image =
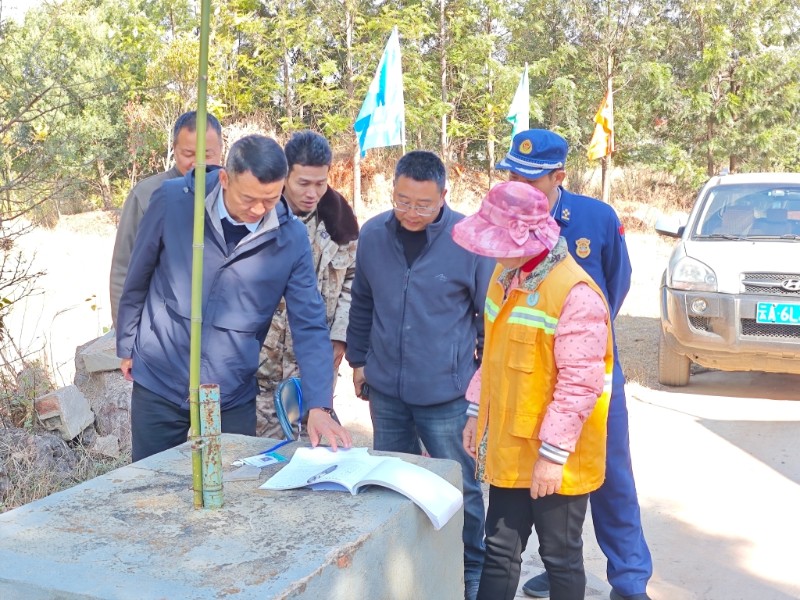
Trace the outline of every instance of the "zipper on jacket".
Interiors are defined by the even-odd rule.
[[[398,381],[398,398],[402,399],[402,386],[404,371],[404,362],[403,357],[405,322],[409,283],[411,271],[411,267],[408,267],[404,275],[403,288],[403,306],[400,324],[400,336],[399,353],[400,365]]]

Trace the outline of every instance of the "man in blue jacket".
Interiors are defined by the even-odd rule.
[[[486,291],[495,262],[470,253],[451,241],[451,227],[464,216],[451,210],[445,202],[446,170],[441,160],[432,152],[413,151],[400,158],[394,174],[393,209],[374,217],[363,226],[359,240],[347,338],[346,357],[353,369],[356,394],[369,399],[376,450],[421,454],[420,439],[432,457],[455,460],[461,464],[465,504],[464,527],[465,598],[472,600],[477,592],[483,561],[484,509],[481,488],[475,477],[475,463],[462,447],[461,438],[466,419],[465,390],[476,369],[483,342],[483,315]]]
[[[305,226],[293,216],[281,194],[288,168],[283,150],[273,139],[254,134],[237,141],[230,149],[225,169],[213,169],[206,175],[206,191],[203,263],[201,381],[220,385],[222,432],[256,435],[256,376],[260,351],[278,301],[284,296],[302,376],[302,394],[309,408],[308,433],[314,446],[324,435],[335,449],[337,441],[348,448],[351,444],[349,433],[332,419],[333,358],[323,302],[319,293]],[[194,170],[181,178],[167,181],[156,191],[140,225],[123,290],[118,313],[117,350],[124,376],[134,381],[131,404],[132,459],[136,461],[185,442],[189,426],[189,359],[194,197]]]
[[[561,187],[568,150],[567,140],[552,131],[533,129],[517,133],[512,142],[512,148],[496,168],[510,171],[509,180],[525,182],[548,195],[552,214],[561,227],[561,234],[567,241],[570,253],[602,290],[608,302],[613,318],[617,314],[630,287],[631,268],[622,225],[613,209],[597,199],[573,194]],[[645,589],[652,574],[652,559],[643,534],[640,512],[631,463],[627,410],[622,369],[615,346],[615,359],[607,431],[606,479],[603,485],[589,496],[597,541],[607,558],[607,578],[612,587],[611,600],[649,600]],[[550,594],[546,572],[527,581],[522,590],[532,597],[546,597]]]

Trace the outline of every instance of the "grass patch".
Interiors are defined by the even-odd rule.
[[[4,512],[70,487],[105,473],[130,462],[130,455],[122,455],[116,460],[94,454],[80,436],[67,443],[57,435],[44,431],[36,416],[34,409],[34,399],[56,389],[46,367],[41,361],[22,361],[14,363],[6,361],[0,372],[0,476],[0,512]],[[21,364],[22,368],[15,373],[13,364]]]
[[[0,512],[4,512],[70,487],[108,472],[130,462],[129,456],[112,459],[96,456],[79,441],[67,443],[55,435],[40,431],[30,431],[20,428],[1,428],[0,433]]]

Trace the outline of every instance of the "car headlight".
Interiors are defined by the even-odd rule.
[[[713,270],[702,262],[690,257],[683,256],[675,265],[671,272],[668,284],[673,289],[717,292],[717,279]]]

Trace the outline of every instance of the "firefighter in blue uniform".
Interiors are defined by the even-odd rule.
[[[531,129],[517,134],[513,139],[512,148],[496,168],[510,171],[509,179],[528,183],[548,195],[553,216],[558,222],[571,254],[602,290],[615,318],[630,287],[631,267],[622,225],[613,209],[607,204],[596,199],[571,193],[561,187],[568,148],[566,140],[554,132],[540,129]],[[589,496],[597,541],[607,558],[607,578],[612,587],[611,600],[650,600],[645,590],[652,573],[652,559],[642,531],[640,511],[631,464],[627,410],[624,386],[624,377],[615,346],[615,357],[608,425],[606,478],[603,485]],[[546,597],[550,594],[546,571],[525,583],[522,590],[529,596]]]

